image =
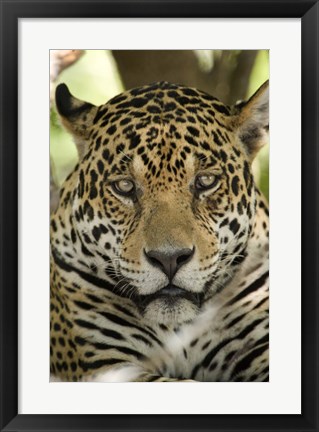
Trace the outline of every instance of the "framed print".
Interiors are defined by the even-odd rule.
[[[318,430],[317,287],[317,256],[318,2],[214,1],[205,2],[115,2],[1,1],[2,60],[1,161],[1,430],[177,430]]]

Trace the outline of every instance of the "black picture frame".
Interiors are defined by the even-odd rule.
[[[318,273],[316,267],[318,263],[318,149],[318,50],[319,8],[318,1],[310,0],[188,0],[115,0],[111,1],[67,0],[37,1],[25,0],[1,0],[1,139],[0,148],[1,174],[0,193],[1,228],[0,268],[1,286],[0,313],[1,325],[1,370],[0,423],[1,431],[158,431],[308,431],[319,431],[318,410],[318,369]],[[19,18],[63,18],[105,17],[151,17],[164,18],[168,17],[277,18],[301,18],[302,28],[302,248],[302,415],[57,415],[18,415],[18,175],[18,22]]]

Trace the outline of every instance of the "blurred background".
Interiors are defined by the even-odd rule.
[[[230,105],[249,97],[257,90],[259,86],[269,78],[269,50],[193,50],[182,51],[168,50],[162,51],[132,50],[128,51],[88,50],[50,50],[51,107],[50,116],[51,191],[51,202],[54,207],[54,193],[58,188],[77,162],[77,152],[71,137],[61,126],[54,104],[54,92],[56,85],[62,82],[67,84],[72,94],[81,99],[97,105],[104,104],[111,98],[124,90],[158,81],[167,81],[198,88],[218,98],[223,102]],[[269,151],[268,146],[263,148],[253,166],[256,182],[268,199],[269,194],[268,181],[268,159]]]

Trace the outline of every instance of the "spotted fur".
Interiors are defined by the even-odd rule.
[[[58,208],[51,218],[51,371],[53,376],[66,381],[92,380],[107,381],[164,381],[187,380],[212,381],[268,381],[268,212],[266,202],[256,187],[251,170],[252,160],[267,138],[268,124],[268,83],[264,84],[248,101],[233,107],[226,106],[212,96],[192,88],[161,82],[124,92],[98,108],[74,98],[63,83],[57,88],[56,102],[63,124],[73,135],[79,151],[79,162],[62,186]]]

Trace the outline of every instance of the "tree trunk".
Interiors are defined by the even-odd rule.
[[[201,69],[194,51],[188,50],[117,50],[112,52],[117,64],[124,85],[126,89],[140,86],[158,81],[167,81],[201,89],[206,92],[217,97],[226,104],[232,104],[241,99],[245,99],[248,87],[251,72],[258,51],[254,50],[238,51],[229,50],[214,52],[214,63],[212,69],[206,72]]]

